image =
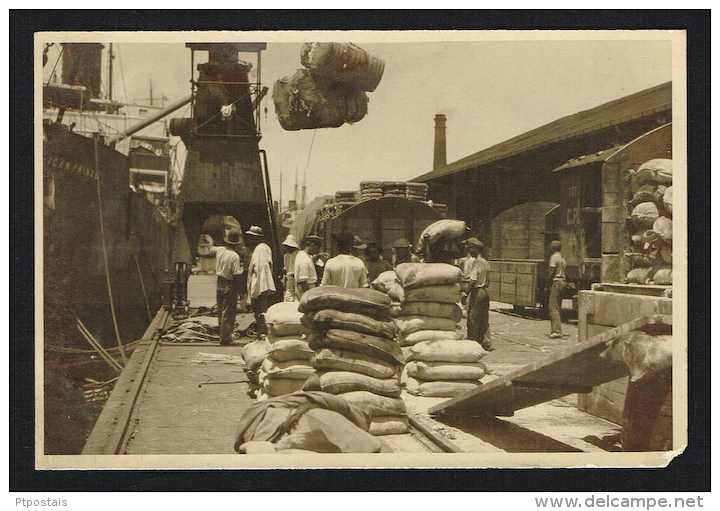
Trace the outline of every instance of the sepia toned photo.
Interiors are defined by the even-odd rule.
[[[686,33],[680,30],[487,31],[167,32],[39,32],[35,34],[35,137],[36,301],[36,469],[435,467],[665,467],[687,447],[687,204]]]

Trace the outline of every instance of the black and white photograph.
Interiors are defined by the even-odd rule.
[[[48,31],[35,33],[35,390],[35,464],[37,469],[460,468],[665,467],[688,446],[687,117],[686,31],[656,30],[476,30],[212,32]]]

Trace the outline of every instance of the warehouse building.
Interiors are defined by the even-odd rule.
[[[492,250],[491,222],[496,216],[514,206],[528,202],[560,202],[560,176],[552,171],[580,155],[589,155],[628,143],[643,134],[672,121],[672,92],[671,81],[648,89],[560,119],[449,164],[445,163],[445,115],[439,113],[435,119],[435,146],[433,170],[411,180],[429,184],[428,198],[435,202],[447,204],[447,217],[465,220],[473,235],[479,238]],[[602,192],[598,181],[598,195]]]

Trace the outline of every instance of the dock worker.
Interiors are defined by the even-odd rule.
[[[410,249],[412,245],[404,238],[399,238],[394,242],[392,247],[393,251],[392,264],[393,268],[397,267],[400,264],[408,262],[413,262],[412,254]]]
[[[382,248],[377,242],[369,242],[365,250],[366,258],[365,263],[366,265],[368,282],[372,283],[382,272],[391,270],[393,269],[389,262],[381,258]]]
[[[566,262],[560,252],[562,247],[560,241],[554,239],[550,246],[552,255],[549,260],[548,269],[548,274],[546,286],[546,292],[549,288],[549,302],[548,306],[550,315],[551,332],[548,337],[555,339],[563,337],[562,330],[561,315],[562,301],[565,290],[567,287],[565,269],[566,271]]]
[[[470,247],[467,243],[468,240],[462,240],[460,243],[465,253],[464,257],[456,259],[455,264],[457,266],[461,269],[464,281],[468,282],[473,263],[475,259],[470,253]],[[462,286],[461,302],[464,307],[467,302],[467,295],[470,287],[466,284]]]
[[[216,260],[215,271],[217,278],[216,296],[221,345],[231,345],[237,310],[238,296],[244,288],[245,273],[241,259],[238,252],[242,242],[240,231],[236,229],[230,229],[224,237],[225,246],[213,246],[213,241],[211,237],[207,236],[210,246],[208,255],[200,255],[200,257],[211,257],[214,253]]]
[[[367,246],[357,234],[353,238],[353,244],[351,250],[351,255],[361,259],[365,264],[366,260],[364,252]]]
[[[305,247],[297,253],[295,260],[294,270],[296,286],[296,294],[298,301],[306,291],[316,286],[318,282],[318,278],[316,266],[313,258],[318,254],[324,239],[316,235],[308,235],[305,240]]]
[[[341,233],[336,240],[338,255],[329,259],[325,265],[321,285],[331,285],[340,286],[346,288],[358,288],[369,287],[365,265],[362,260],[352,255],[351,250],[355,241],[353,235],[348,233]]]
[[[270,304],[270,298],[276,291],[272,270],[272,252],[270,248],[264,241],[264,234],[262,228],[258,226],[252,226],[246,233],[246,243],[252,251],[250,262],[248,267],[247,284],[247,289],[256,323],[256,332],[258,338],[268,335],[265,322],[264,315]]]
[[[467,240],[468,254],[473,259],[469,274],[466,279],[468,289],[467,308],[467,337],[480,343],[484,349],[489,351],[493,350],[489,329],[489,299],[488,290],[490,266],[484,256],[484,243],[473,237]]]
[[[284,301],[293,302],[297,300],[296,291],[296,283],[294,271],[295,260],[300,248],[295,238],[292,234],[288,234],[282,245],[285,252],[283,257],[284,265],[284,280]]]

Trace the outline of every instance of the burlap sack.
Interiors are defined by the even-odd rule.
[[[434,330],[419,330],[421,331],[414,332],[407,335],[400,335],[398,338],[401,346],[405,347],[412,346],[420,342],[432,340],[460,340],[463,338],[463,334],[461,330],[450,331]]]
[[[428,286],[455,284],[462,280],[462,271],[456,266],[444,263],[402,263],[395,268],[395,272],[403,287],[406,292],[411,289]]]
[[[365,314],[375,318],[389,318],[391,299],[382,292],[365,288],[350,289],[337,286],[325,285],[311,289],[304,293],[299,303],[299,311],[303,313],[331,309],[360,314]]]
[[[367,375],[376,378],[388,378],[394,376],[397,372],[398,365],[371,356],[338,348],[324,348],[316,351],[312,359],[312,364],[315,369],[325,371],[349,371]]]
[[[407,417],[389,416],[373,416],[369,429],[369,433],[374,436],[393,435],[406,434],[409,429],[409,425]]]
[[[407,373],[410,377],[422,380],[429,381],[479,380],[487,374],[487,369],[484,363],[480,362],[472,363],[457,363],[435,362],[411,361],[406,365]]]
[[[321,332],[330,329],[340,329],[349,330],[385,338],[390,339],[394,339],[398,333],[398,327],[396,323],[393,319],[378,320],[365,315],[349,312],[344,312],[331,309],[325,309],[319,311],[306,313],[302,320],[304,325],[311,330]]]
[[[267,353],[273,356],[274,360],[281,361],[296,360],[300,359],[309,360],[314,353],[307,340],[299,338],[293,338],[288,337],[279,339],[274,342],[268,344]]]
[[[249,372],[253,372],[257,370],[268,355],[268,343],[264,340],[257,340],[252,342],[251,342],[242,348],[241,355]]]
[[[443,362],[470,363],[479,362],[487,352],[479,343],[473,340],[433,340],[420,342],[408,348],[412,354],[412,359],[428,362]]]
[[[428,316],[401,316],[396,319],[397,325],[401,333],[404,335],[410,334],[422,330],[437,330],[454,332],[458,326],[453,319]]]
[[[648,183],[653,184],[663,184],[667,185],[672,183],[672,159],[657,158],[644,162],[635,173],[639,183],[644,184]]]
[[[476,381],[424,381],[409,377],[407,383],[407,392],[413,395],[425,397],[438,397],[451,398],[469,391],[473,390],[479,386],[482,382]]]
[[[456,303],[428,302],[404,302],[401,307],[401,315],[407,316],[411,315],[428,316],[451,319],[458,323],[462,318],[462,308]]]
[[[382,379],[347,371],[332,371],[319,374],[319,380],[321,389],[332,394],[342,394],[347,392],[360,391],[368,391],[382,396],[391,397],[399,397],[401,393],[399,378],[395,377]]]
[[[356,332],[337,329],[330,329],[325,334],[315,333],[311,334],[309,338],[309,345],[311,349],[318,350],[324,348],[338,348],[380,359],[390,363],[400,365],[404,363],[404,359],[398,342],[379,337],[363,334]]]
[[[652,202],[644,202],[637,205],[633,210],[631,216],[633,223],[639,228],[652,228],[653,224],[660,216],[656,204]]]
[[[465,222],[461,220],[447,219],[443,219],[435,222],[423,230],[418,240],[418,243],[415,250],[419,251],[422,247],[424,238],[427,237],[427,238],[431,247],[441,238],[454,239],[461,239],[468,229]]]
[[[404,296],[404,302],[429,302],[456,303],[460,302],[461,296],[460,286],[457,284],[442,285],[422,287],[405,291]]]
[[[304,381],[315,371],[309,360],[303,359],[283,361],[275,360],[272,356],[268,356],[264,361],[262,365],[262,371],[269,376],[279,377],[293,379],[300,379]]]

